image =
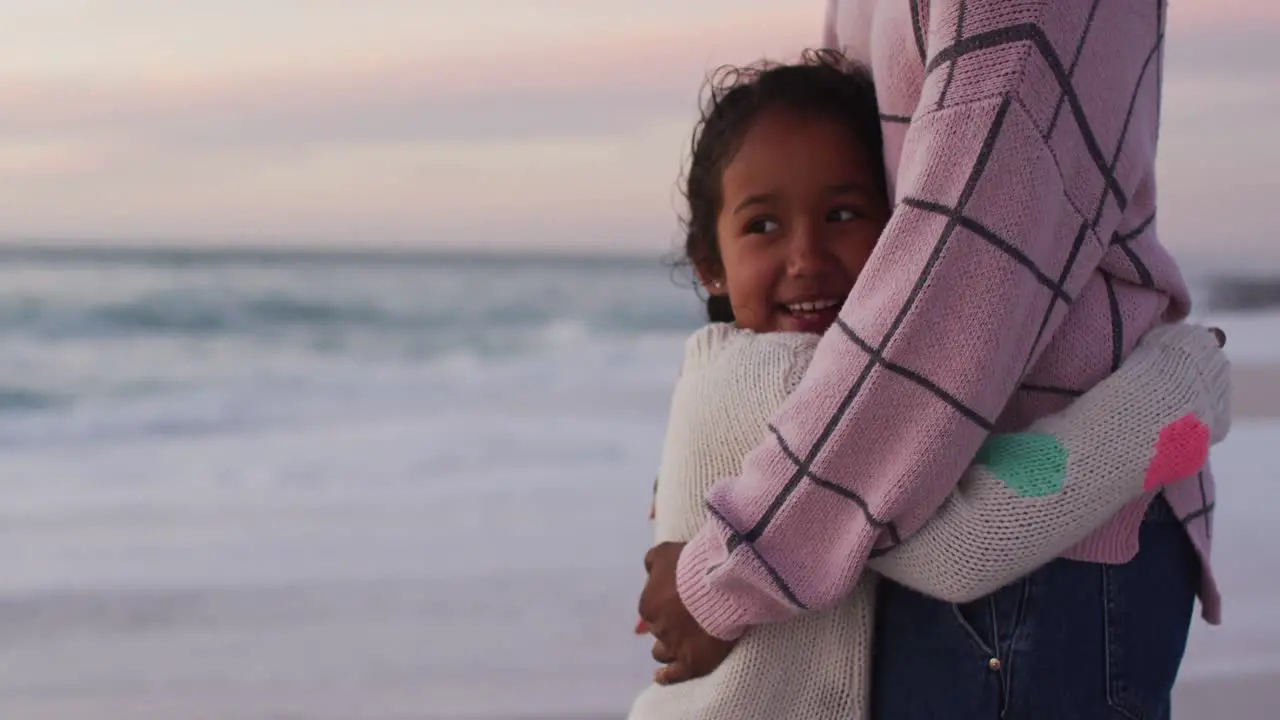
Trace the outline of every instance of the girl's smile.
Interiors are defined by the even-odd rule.
[[[843,297],[820,297],[781,303],[778,310],[781,316],[781,330],[821,334],[834,323],[846,298],[847,292]]]

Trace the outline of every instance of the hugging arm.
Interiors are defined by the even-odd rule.
[[[976,600],[1010,583],[1062,554],[1135,498],[1164,481],[1182,479],[1153,474],[1151,466],[1161,435],[1185,433],[1195,444],[1185,446],[1199,454],[1184,459],[1183,474],[1200,470],[1210,444],[1223,438],[1229,427],[1229,363],[1208,329],[1178,324],[1151,331],[1119,370],[1060,413],[1037,421],[1023,433],[991,436],[972,465],[932,519],[898,547],[870,561],[871,568],[904,585],[944,601],[959,603]],[[1187,419],[1192,416],[1205,425],[1203,430]]]

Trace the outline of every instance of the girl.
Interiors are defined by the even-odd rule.
[[[683,542],[695,536],[707,518],[703,497],[717,479],[736,472],[759,438],[774,431],[768,420],[800,381],[823,331],[832,326],[889,217],[875,97],[870,80],[833,53],[809,54],[801,65],[732,70],[717,83],[695,136],[686,189],[689,205],[686,253],[709,291],[708,314],[713,324],[693,335],[675,393],[656,493],[656,541]],[[1222,438],[1229,425],[1227,363],[1206,331],[1188,326],[1170,326],[1153,331],[1119,370],[1060,414],[1043,419],[1021,434],[992,436],[975,464],[925,527],[870,562],[872,568],[906,585],[951,602],[972,600],[1021,576],[1073,545],[1130,501],[1203,466],[1210,441]],[[867,575],[848,598],[828,608],[747,632],[722,665],[705,679],[648,688],[633,705],[632,718],[860,720],[867,717],[875,584]],[[779,514],[864,502],[818,475],[804,478],[828,494],[806,508],[781,506]],[[1000,674],[1003,660],[993,654],[983,658],[985,671]],[[660,641],[653,652],[659,662],[678,661]],[[826,538],[816,533],[807,541],[821,547]],[[951,717],[971,717],[960,707]],[[884,407],[885,418],[901,411]]]
[[[827,44],[870,66],[879,96],[893,214],[840,314],[841,326],[826,332],[801,383],[771,419],[773,431],[707,497],[715,518],[687,543],[654,547],[643,602],[653,632],[681,662],[671,670],[678,677],[706,669],[743,630],[834,604],[851,593],[872,552],[887,550],[934,515],[991,431],[1021,430],[1114,373],[1147,330],[1186,317],[1190,301],[1176,265],[1157,238],[1156,175],[1166,3],[1076,0],[829,0]],[[1128,505],[1062,556],[1011,587],[963,608],[924,599],[886,582],[877,653],[877,710],[891,720],[956,716],[958,698],[972,717],[1095,718],[1120,716],[1165,719],[1198,593],[1206,620],[1219,622],[1220,600],[1209,563],[1215,489],[1208,467]],[[995,655],[1005,670],[990,673],[983,658]],[[833,505],[831,487],[849,500]]]

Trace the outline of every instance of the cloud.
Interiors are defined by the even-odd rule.
[[[168,150],[258,149],[264,146],[306,146],[324,143],[501,140],[539,136],[576,136],[624,133],[655,118],[693,109],[693,91],[685,88],[599,87],[576,89],[550,89],[531,86],[486,87],[485,91],[454,93],[434,88],[411,72],[356,78],[350,83],[254,85],[193,91],[186,90],[127,87],[96,93],[57,87],[25,94],[11,87],[0,87],[0,102],[7,110],[0,118],[0,134],[12,138],[88,137],[109,144],[161,146]]]
[[[747,62],[761,55],[789,56],[817,39],[817,18],[793,12],[750,10],[750,5],[721,26],[625,24],[569,42],[530,40],[504,43],[499,50],[447,47],[408,57],[372,53],[361,61],[343,56],[327,65],[248,72],[177,73],[101,78],[79,74],[70,79],[0,75],[0,135],[11,138],[98,140],[105,144],[218,149],[308,145],[359,141],[373,143],[609,135],[631,132],[657,119],[692,116],[700,83],[709,69],[723,62]],[[1271,52],[1275,28],[1238,25],[1251,12],[1280,13],[1239,0],[1225,0],[1223,13],[1211,13],[1192,5],[1173,14],[1167,64],[1169,75],[1272,76],[1280,73],[1280,63]],[[344,5],[331,2],[317,8],[334,14]],[[576,0],[559,0],[559,5],[572,6]]]
[[[782,26],[804,23],[811,38],[816,37],[823,0],[788,3],[775,0],[592,0],[475,0],[467,3],[438,0],[244,0],[41,0],[5,3],[5,23],[0,24],[0,40],[6,70],[27,73],[75,74],[84,77],[159,77],[173,74],[301,69],[423,56],[423,52],[446,56],[476,48],[495,49],[576,44],[592,37],[609,38],[628,33],[659,33],[674,28],[706,29],[702,44],[720,33],[737,34],[734,28],[764,20],[780,20]]]
[[[240,72],[75,73],[50,77],[0,75],[0,135],[11,143],[0,148],[0,232],[10,235],[270,236],[290,235],[473,240],[478,237],[566,242],[610,228],[648,226],[650,231],[621,233],[634,239],[674,225],[671,192],[705,72],[718,63],[793,54],[817,36],[816,19],[751,11],[749,3],[709,35],[705,26],[634,24],[565,41],[528,39],[492,48],[431,48],[411,58],[375,55],[360,62]]]
[[[369,0],[365,16],[344,0],[284,0],[245,36],[242,53],[227,34],[250,25],[258,4],[226,0],[226,17],[202,0],[120,0],[117,12],[136,19],[138,27],[80,57],[26,41],[30,53],[46,52],[45,62],[7,63],[0,72],[0,230],[9,234],[248,238],[300,236],[450,244],[624,244],[665,251],[674,233],[673,187],[705,73],[718,64],[792,55],[818,39],[822,2],[806,0],[804,8],[774,0],[709,0],[685,10],[674,0],[551,0],[462,4],[453,25],[422,9],[435,4]],[[1208,233],[1258,237],[1272,221],[1246,205],[1276,191],[1262,163],[1280,162],[1270,150],[1238,142],[1270,131],[1252,117],[1272,111],[1280,65],[1270,52],[1275,28],[1259,20],[1274,6],[1227,0],[1223,14],[1177,3],[1171,15],[1162,170],[1163,233],[1174,244],[1195,245]],[[58,20],[49,8],[98,5],[48,0],[42,22]],[[88,39],[94,23],[117,22],[110,13],[75,26]],[[195,4],[206,14],[186,16],[178,8]],[[293,18],[298,37],[279,33]],[[1222,208],[1231,208],[1231,228],[1224,230]],[[177,35],[156,33],[186,23]]]
[[[657,118],[693,112],[701,79],[717,59],[747,61],[766,47],[790,54],[805,46],[802,23],[769,15],[739,17],[740,25],[728,25],[710,46],[703,27],[637,31],[620,28],[609,34],[586,37],[573,44],[542,45],[527,42],[493,51],[438,52],[420,57],[258,73],[59,80],[0,77],[0,134],[10,137],[91,136],[117,142],[216,147],[307,144],[350,141],[387,142],[592,135],[626,132]]]
[[[816,40],[817,18],[793,12],[750,10],[750,5],[721,26],[625,24],[569,42],[527,39],[505,43],[497,50],[453,47],[419,52],[417,57],[372,53],[362,60],[341,56],[329,64],[258,71],[190,72],[159,71],[154,75],[56,78],[0,76],[0,136],[45,142],[61,137],[113,146],[141,145],[175,152],[297,147],[328,143],[387,143],[619,135],[670,117],[693,117],[699,85],[709,69],[723,62],[747,62],[761,55],[788,56]],[[1275,28],[1239,24],[1252,13],[1280,13],[1239,0],[1227,0],[1222,13],[1211,13],[1192,5],[1172,16],[1167,68],[1170,78],[1195,76],[1268,77],[1280,74],[1280,62],[1272,52]]]

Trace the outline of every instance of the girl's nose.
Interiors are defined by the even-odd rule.
[[[789,243],[788,272],[794,276],[801,276],[818,274],[829,260],[827,250],[817,229],[808,224],[803,224],[796,227],[794,232],[789,236]]]

